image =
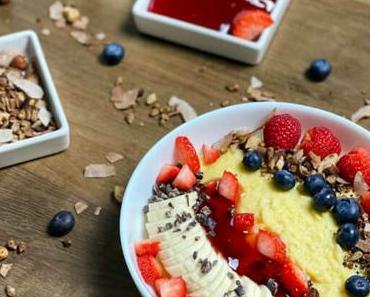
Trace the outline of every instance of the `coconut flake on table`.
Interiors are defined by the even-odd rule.
[[[250,87],[253,89],[258,89],[262,87],[263,86],[263,82],[255,76],[252,76],[250,80]]]
[[[370,118],[370,105],[365,105],[357,110],[351,117],[351,119],[353,122],[357,122],[363,119]]]
[[[89,18],[86,16],[81,16],[81,17],[72,23],[72,27],[79,30],[86,30],[88,26],[89,22]]]
[[[135,105],[137,100],[142,92],[142,90],[138,89],[133,89],[126,91],[125,92],[121,85],[117,85],[113,87],[111,95],[111,100],[113,103],[116,109],[123,110],[125,110]]]
[[[67,25],[66,20],[63,18],[60,19],[56,21],[55,22],[55,26],[58,28],[65,28]]]
[[[44,29],[41,29],[41,34],[46,35],[44,36],[49,36],[51,32],[50,29],[46,28],[42,28]]]
[[[0,129],[0,143],[5,143],[13,141],[14,137],[13,138],[13,133],[12,129]]]
[[[119,161],[123,159],[124,158],[123,155],[120,154],[115,152],[108,152],[105,157],[106,157],[106,158],[110,163],[114,163]]]
[[[59,1],[55,1],[49,8],[49,18],[52,20],[57,21],[61,19],[64,19],[63,15],[63,11],[64,7],[62,3]]]
[[[26,93],[26,95],[33,99],[42,99],[44,95],[44,91],[43,90],[40,86],[29,80],[20,78],[18,79],[10,79],[13,84],[18,88],[24,92]]]
[[[84,177],[87,178],[103,178],[113,176],[116,174],[114,166],[109,164],[90,164],[85,168],[84,173]]]
[[[355,176],[353,185],[354,187],[354,191],[360,196],[369,191],[370,187],[369,186],[366,182],[363,176],[362,172],[358,171]]]
[[[104,32],[100,32],[95,34],[95,39],[99,41],[101,41],[105,39],[106,38],[106,34]]]
[[[91,44],[91,39],[90,35],[85,32],[79,31],[71,31],[70,34],[76,41],[83,45],[87,46]]]
[[[9,263],[3,263],[5,264],[1,264],[0,269],[0,273],[1,277],[6,278],[13,266],[13,264]]]
[[[102,208],[103,207],[97,206],[94,211],[94,215],[96,216],[100,215]]]
[[[82,201],[78,201],[74,206],[75,210],[78,215],[85,211],[87,208],[88,210],[88,204]]]
[[[197,113],[193,107],[186,101],[182,99],[175,96],[172,96],[169,100],[168,105],[177,109],[177,110],[181,115],[184,121],[186,122],[196,117],[197,117]]]

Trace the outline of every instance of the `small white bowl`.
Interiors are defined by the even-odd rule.
[[[257,64],[261,62],[277,29],[280,24],[289,4],[290,0],[277,0],[274,8],[271,14],[274,24],[263,32],[257,41],[249,41],[200,26],[151,12],[147,9],[151,0],[137,0],[133,7],[133,13],[136,25],[141,32],[168,40],[187,46],[202,50],[245,63],[252,64]]]
[[[19,52],[25,55],[30,60],[34,59],[36,64],[37,70],[42,82],[42,86],[45,92],[45,99],[48,103],[48,106],[53,116],[57,126],[56,130],[42,135],[8,144],[4,144],[0,146],[0,168],[59,152],[69,147],[69,126],[67,121],[58,95],[44,56],[39,40],[35,32],[31,31],[24,31],[0,37],[0,50],[11,50]]]
[[[276,107],[278,113],[290,113],[299,119],[302,124],[303,131],[314,126],[325,126],[334,131],[341,141],[343,152],[347,152],[355,146],[361,146],[370,149],[370,132],[356,124],[340,116],[318,109],[301,105],[285,103],[249,103],[236,105],[210,112],[200,116],[180,126],[162,138],[148,151],[137,166],[130,179],[123,198],[120,220],[120,237],[125,260],[131,275],[142,296],[146,297],[155,296],[153,291],[143,281],[137,268],[135,253],[133,247],[134,243],[145,238],[143,208],[147,203],[160,168],[163,164],[173,162],[174,141],[177,136],[182,135],[188,136],[199,152],[202,144],[212,144],[233,129],[244,127],[256,128],[260,126]]]

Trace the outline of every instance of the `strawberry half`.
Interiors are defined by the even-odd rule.
[[[185,297],[187,293],[186,283],[185,282],[182,278],[183,277],[175,277],[177,278],[164,279],[166,278],[159,279],[155,281],[155,287],[157,294],[158,292],[159,297]]]
[[[276,261],[281,262],[285,260],[287,256],[286,253],[286,245],[281,239],[279,235],[273,232],[264,230],[260,230],[258,234],[257,235],[256,243],[259,253],[271,259]]]
[[[163,270],[160,264],[153,255],[144,255],[142,256],[137,257],[137,262],[141,275],[145,281],[147,283],[153,286],[155,281],[158,279],[162,278],[164,275]]]
[[[220,156],[220,151],[218,151],[218,150],[208,146],[205,143],[202,147],[202,150],[204,159],[204,163],[207,164],[211,164],[215,162]]]
[[[135,246],[135,252],[137,256],[150,255],[155,256],[153,257],[157,256],[158,253],[160,249],[160,242],[156,240],[152,240],[148,239],[149,240],[144,240],[136,243]]]
[[[238,13],[234,18],[231,31],[232,35],[248,40],[255,40],[263,31],[265,29],[273,24],[274,22],[271,17],[267,12],[260,10],[251,10],[247,9],[249,10],[244,10]]]
[[[309,291],[308,283],[307,278],[303,271],[296,265],[292,262],[288,261],[288,262],[284,264],[281,275],[283,284],[285,287],[289,292],[292,297],[299,297],[306,296],[306,295]]]
[[[180,171],[180,168],[176,166],[167,164],[166,164],[162,166],[156,180],[157,183],[160,184],[171,182],[174,180]]]
[[[223,175],[219,182],[218,189],[219,194],[235,203],[236,203],[238,197],[239,191],[239,185],[238,181],[236,177],[233,173],[226,171],[224,171]]]
[[[176,138],[175,143],[175,160],[183,165],[187,164],[194,173],[198,172],[200,169],[200,162],[198,156],[194,147],[188,138],[184,136],[180,136]]]
[[[251,231],[254,225],[255,221],[255,217],[253,213],[242,213],[235,215],[233,225],[234,223],[234,228],[242,232],[247,232]]]
[[[193,172],[187,164],[183,165],[183,166],[173,182],[172,185],[180,190],[186,191],[191,189],[197,182],[197,179]]]

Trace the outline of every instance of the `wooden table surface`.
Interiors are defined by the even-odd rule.
[[[245,89],[254,74],[265,83],[266,88],[283,101],[295,102],[318,107],[349,117],[370,94],[370,0],[294,0],[263,63],[255,67],[250,67],[218,57],[139,34],[130,13],[132,0],[74,0],[82,13],[90,17],[89,31],[94,32],[105,31],[108,41],[118,41],[125,45],[127,55],[124,62],[115,67],[108,67],[98,63],[101,46],[83,47],[69,36],[68,30],[56,29],[48,18],[48,7],[54,0],[13,0],[11,4],[0,7],[0,35],[26,29],[50,28],[50,36],[39,35],[71,128],[71,147],[62,153],[9,168],[0,171],[0,243],[12,238],[26,241],[30,248],[21,256],[12,255],[5,261],[15,264],[8,277],[0,280],[0,296],[5,296],[1,287],[8,283],[17,289],[18,296],[65,297],[95,296],[100,297],[139,296],[124,263],[119,240],[119,205],[110,197],[113,185],[125,183],[143,154],[162,136],[179,124],[181,120],[175,120],[161,128],[148,114],[148,109],[143,106],[136,107],[136,121],[130,126],[125,123],[124,112],[114,109],[109,99],[113,81],[121,75],[127,88],[143,87],[147,93],[155,91],[163,103],[171,96],[176,95],[191,102],[200,114],[213,109],[226,99],[239,103],[242,94],[227,93],[224,85],[238,83]],[[47,223],[53,214],[62,209],[73,209],[74,204],[81,200],[89,203],[89,209],[77,217],[78,224],[70,235],[72,246],[68,249],[62,247],[60,240],[48,237],[45,231]],[[125,156],[125,160],[116,164],[117,176],[104,179],[84,179],[83,168],[90,163],[104,163],[104,155],[110,151],[120,152]],[[317,84],[307,81],[302,74],[313,58],[326,57],[332,62],[335,71],[326,82]],[[104,208],[99,216],[94,216],[93,211],[96,206]],[[370,129],[370,121],[363,121],[363,125]],[[203,74],[198,70],[203,66],[208,68]],[[214,108],[208,105],[214,101]],[[40,17],[41,23],[35,21]]]

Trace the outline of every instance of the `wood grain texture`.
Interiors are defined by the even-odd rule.
[[[119,207],[109,196],[114,185],[126,182],[141,156],[151,147],[156,140],[181,122],[175,120],[166,127],[159,127],[147,114],[149,109],[137,107],[135,123],[131,126],[125,124],[123,112],[116,111],[108,99],[113,82],[118,75],[124,77],[124,87],[143,87],[147,92],[155,91],[164,103],[173,94],[190,101],[200,114],[210,110],[209,102],[219,103],[225,99],[240,101],[240,94],[230,94],[225,89],[226,84],[237,83],[246,88],[250,77],[254,75],[262,79],[268,89],[284,101],[295,102],[318,107],[349,117],[362,103],[366,96],[361,91],[370,95],[370,31],[370,1],[364,0],[299,0],[293,1],[264,62],[256,67],[249,67],[238,63],[139,34],[135,27],[130,12],[132,0],[86,0],[74,1],[91,20],[90,32],[104,31],[109,39],[125,44],[127,55],[125,61],[116,67],[107,67],[99,63],[98,57],[102,46],[86,48],[74,41],[66,30],[56,29],[47,18],[48,8],[53,0],[13,0],[10,5],[0,7],[0,35],[20,30],[50,28],[51,36],[39,35],[71,128],[71,147],[66,152],[0,171],[0,242],[13,238],[27,241],[29,248],[24,255],[12,256],[8,261],[16,264],[6,280],[0,280],[0,289],[6,283],[16,286],[19,296],[91,297],[139,296],[123,262],[118,233]],[[89,209],[79,216],[77,226],[70,236],[73,242],[72,248],[64,249],[59,240],[49,238],[44,231],[50,217],[59,210],[70,209],[79,200],[87,201]],[[83,179],[82,171],[86,164],[104,162],[104,156],[109,150],[123,153],[126,159],[116,164],[118,176],[99,180]],[[304,78],[303,72],[312,59],[326,56],[333,64],[334,72],[325,83],[311,83]],[[93,216],[94,206],[103,206],[101,216]],[[204,74],[197,70],[204,65],[208,68]],[[370,129],[370,121],[364,121],[363,125]],[[41,24],[36,24],[36,18],[41,18]],[[143,128],[138,124],[144,122]]]

